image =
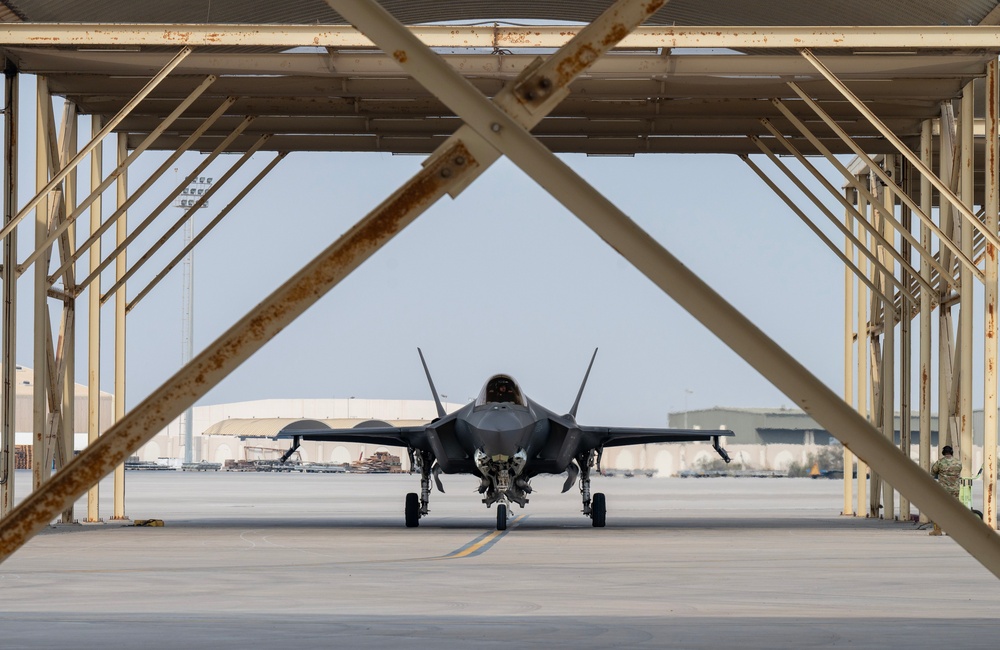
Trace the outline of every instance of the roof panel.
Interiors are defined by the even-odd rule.
[[[248,114],[259,118],[234,145],[234,151],[251,145],[260,134],[274,134],[266,148],[319,150],[345,148],[364,151],[428,152],[460,125],[452,112],[383,53],[372,51],[345,53],[300,52],[243,56],[206,52],[193,54],[119,125],[118,130],[132,134],[129,141],[134,147],[210,73],[220,76],[152,148],[173,148],[199,126],[228,96],[238,97],[227,116],[213,125],[195,147],[210,151]],[[594,153],[632,153],[683,150],[718,151],[729,144],[734,152],[754,151],[746,135],[770,136],[760,120],[766,118],[785,134],[795,131],[770,100],[781,99],[839,154],[850,150],[803,104],[788,85],[789,80],[824,104],[826,110],[856,137],[866,139],[873,152],[885,151],[875,131],[801,55],[703,55],[620,52],[605,56],[571,85],[571,94],[534,131],[555,150]],[[840,53],[822,56],[824,62],[902,138],[915,142],[922,120],[938,115],[940,101],[959,96],[964,85],[981,73],[990,55],[948,53],[859,55]],[[144,86],[166,57],[164,53],[102,52],[23,47],[10,49],[22,68],[48,75],[50,90],[75,102],[82,113],[113,114]],[[494,96],[534,59],[534,55],[468,54],[449,54],[444,57],[487,96]],[[810,154],[815,149],[804,141],[797,145]]]
[[[998,4],[992,0],[913,0],[890,2],[873,2],[869,0],[841,0],[835,3],[791,0],[672,0],[650,20],[649,24],[672,25],[978,25]],[[342,24],[346,22],[321,0],[288,0],[276,1],[214,0],[208,3],[193,3],[186,0],[159,0],[155,2],[138,2],[134,0],[90,0],[86,2],[67,2],[63,0],[4,0],[3,4],[29,22],[108,22]],[[534,20],[590,22],[611,4],[613,0],[379,0],[381,4],[398,19],[407,24],[450,21]]]
[[[279,149],[429,152],[458,126],[454,114],[382,52],[370,49],[278,51],[289,42],[248,40],[242,45],[203,43],[117,127],[136,145],[209,74],[219,77],[153,147],[170,148],[188,136],[227,96],[238,98],[227,114],[200,139],[196,148],[211,149],[247,115],[259,118],[233,146],[238,151],[264,134],[274,134],[266,147]],[[889,150],[876,132],[801,55],[748,49],[748,53],[699,55],[669,42],[661,47],[614,52],[604,57],[571,85],[571,93],[535,131],[553,150],[608,154],[672,151],[757,152],[747,135],[767,136],[760,119],[768,119],[785,134],[793,129],[771,102],[780,98],[838,154],[849,151],[790,90],[789,81],[804,90],[874,154]],[[177,52],[159,23],[204,25],[214,35],[244,32],[220,24],[282,24],[271,32],[293,31],[283,26],[343,23],[322,0],[249,3],[233,0],[193,3],[170,0],[154,3],[113,0],[73,3],[51,0],[19,0],[5,4],[28,21],[112,23],[99,39],[84,43],[39,32],[5,49],[22,71],[46,75],[53,92],[74,101],[81,112],[112,116]],[[816,54],[901,138],[914,143],[921,120],[938,116],[940,103],[957,97],[968,82],[981,76],[993,54],[955,50],[970,47],[965,27],[946,32],[946,41],[928,45],[926,27],[891,30],[904,40],[874,40],[848,45],[827,33]],[[944,0],[876,3],[850,0],[835,4],[783,0],[672,1],[658,13],[652,23],[686,25],[739,25],[963,25],[996,20],[998,2]],[[405,23],[506,19],[590,21],[612,0],[543,1],[539,0],[383,0],[382,4]],[[493,96],[517,77],[544,47],[533,49],[448,48],[447,60],[487,96]],[[149,35],[137,51],[96,51],[130,30],[126,22],[147,23]],[[778,47],[753,26],[733,41],[751,47]],[[782,47],[794,47],[803,34],[820,34],[822,30],[792,28]],[[704,35],[729,34],[726,30],[697,27],[690,30],[698,48]],[[89,34],[86,26],[71,26],[74,35]],[[804,152],[813,152],[808,142],[795,142]],[[495,38],[493,27],[485,27],[486,37]],[[990,39],[994,30],[979,28]]]

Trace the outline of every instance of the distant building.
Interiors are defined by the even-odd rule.
[[[837,439],[803,411],[796,409],[737,408],[715,407],[708,409],[668,413],[669,426],[676,428],[731,429],[737,435],[726,439],[726,445],[743,444],[772,444],[825,445],[837,443]],[[983,412],[978,410],[973,417],[974,440],[978,444],[982,444]],[[919,445],[919,418],[916,414],[911,417],[911,445]],[[937,416],[931,416],[931,446],[935,448],[938,444],[938,431]],[[895,444],[899,444],[901,419],[898,414],[895,418]]]
[[[437,416],[436,406],[432,400],[385,400],[342,398],[326,399],[272,399],[193,407],[192,419],[194,434],[192,456],[193,462],[204,461],[223,464],[228,460],[268,460],[276,458],[290,446],[290,440],[277,441],[272,437],[287,424],[298,419],[315,419],[337,428],[350,428],[364,421],[376,419],[398,426],[427,424]],[[382,446],[331,442],[303,442],[297,456],[302,462],[346,463],[371,456],[377,451],[388,451],[402,459],[403,469],[410,469],[406,449]],[[136,455],[141,461],[177,460],[184,457],[184,438],[178,418],[140,449]],[[444,408],[449,411],[455,410],[462,405],[445,403]]]
[[[33,441],[33,411],[34,373],[32,369],[18,364],[15,374],[15,445],[31,445]],[[77,383],[75,387],[74,409],[73,418],[75,437],[75,449],[82,449],[87,443],[88,417],[89,407],[87,386]],[[108,429],[113,422],[113,395],[102,391],[100,395],[99,420],[99,432],[102,433]]]
[[[272,437],[292,420],[304,418],[322,420],[329,426],[349,428],[369,419],[383,420],[399,427],[430,422],[437,414],[431,400],[384,400],[339,398],[335,399],[276,399],[194,407],[193,412],[194,441],[192,459],[224,464],[228,460],[264,460],[276,458],[290,446],[288,441],[279,442]],[[803,411],[792,409],[716,408],[669,413],[669,426],[677,428],[730,429],[737,435],[721,441],[733,460],[747,467],[783,471],[793,463],[807,463],[811,454],[838,441]],[[709,443],[684,443],[680,444],[653,444],[608,448],[603,455],[601,468],[611,470],[652,470],[659,476],[670,476],[714,462],[720,458]],[[400,456],[404,470],[410,469],[406,449],[381,446],[333,442],[304,442],[298,455],[303,462],[346,463],[384,451]],[[137,453],[142,461],[177,460],[184,456],[183,435],[178,419],[157,435]],[[912,418],[912,441],[914,452],[919,441],[918,418]],[[931,442],[936,456],[937,420],[932,418]],[[982,440],[982,415],[979,411],[977,440]],[[461,404],[444,404],[448,412],[460,408]]]

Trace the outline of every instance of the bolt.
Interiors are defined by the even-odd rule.
[[[445,178],[449,178],[452,174],[452,170],[451,169],[446,167],[442,169],[440,173],[441,177]]]
[[[494,132],[500,132],[502,127],[499,123],[492,123],[490,129]]]
[[[454,159],[454,163],[459,166],[461,166],[465,164],[465,158],[462,156],[458,156]]]
[[[548,78],[543,78],[539,80],[539,87],[546,89],[550,87],[552,83],[550,79]]]

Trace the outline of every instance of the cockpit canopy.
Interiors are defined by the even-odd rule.
[[[476,406],[483,405],[489,403],[510,403],[523,406],[527,406],[525,398],[517,383],[512,377],[502,374],[498,374],[490,378],[484,386],[476,401]]]

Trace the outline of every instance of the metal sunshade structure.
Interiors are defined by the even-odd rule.
[[[35,274],[36,366],[51,374],[36,397],[37,489],[13,512],[9,484],[0,487],[0,558],[10,553],[71,503],[442,195],[459,193],[502,154],[509,157],[745,359],[937,521],[990,570],[1000,577],[1000,538],[952,499],[892,444],[892,412],[910,409],[908,353],[894,359],[896,322],[906,351],[909,323],[936,310],[951,335],[951,305],[960,304],[959,340],[941,342],[941,394],[965,465],[971,465],[972,290],[981,281],[986,289],[986,482],[996,484],[996,422],[997,126],[997,2],[915,2],[884,8],[850,1],[827,9],[790,2],[620,2],[594,20],[611,2],[381,2],[405,23],[509,17],[592,21],[589,26],[402,26],[372,2],[310,3],[214,2],[207,16],[192,15],[190,4],[6,2],[12,24],[0,27],[0,44],[7,58],[7,98],[16,97],[18,73],[38,75],[40,127],[36,135],[38,194],[21,206],[16,197],[16,110],[9,108],[6,123],[3,361],[11,369],[17,275],[42,262],[49,271]],[[93,315],[105,301],[115,300],[117,345],[123,346],[126,304],[124,250],[155,213],[130,232],[120,218],[149,181],[129,195],[117,174],[101,179],[98,142],[118,132],[120,173],[145,149],[195,150],[243,153],[233,170],[259,149],[285,153],[304,150],[430,153],[424,169],[137,407],[69,463],[60,385],[73,374],[74,301],[87,292]],[[826,240],[847,266],[845,394],[849,396],[856,362],[860,414],[820,383],[563,164],[551,152],[614,154],[707,152],[738,154],[759,171],[748,154],[783,154],[809,167],[805,155],[855,154],[872,164],[844,172],[851,183],[843,197],[844,246]],[[114,226],[120,245],[106,258],[89,241],[76,249],[72,224],[116,182],[118,209],[105,221],[91,219],[91,241]],[[73,166],[90,155],[93,168],[91,197],[72,203]],[[39,248],[19,261],[12,233],[33,214]],[[72,133],[79,114],[97,115],[92,144],[76,153]],[[983,168],[975,167],[975,80],[987,90],[980,121]],[[45,326],[50,299],[63,308],[58,343]],[[112,262],[119,279],[103,297],[92,282]],[[60,129],[51,113],[51,93],[69,99]],[[871,500],[895,514],[895,492],[888,486]],[[115,364],[117,404],[122,404],[124,363]],[[859,462],[857,515],[864,512],[863,463]],[[906,380],[898,400],[892,390],[895,367]],[[983,508],[993,526],[995,493],[990,489]],[[921,336],[921,378],[931,356]],[[61,469],[51,478],[40,467],[51,458]],[[839,21],[879,27],[822,27]],[[872,423],[865,419],[870,375]],[[89,253],[89,271],[73,262]],[[844,513],[852,511],[847,480]],[[717,47],[726,53],[690,54]],[[919,404],[929,418],[930,398]],[[5,425],[5,446],[14,433]]]

